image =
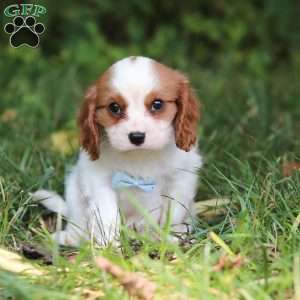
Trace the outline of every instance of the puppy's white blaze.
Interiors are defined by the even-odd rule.
[[[151,58],[140,57],[129,57],[121,60],[114,64],[111,69],[112,73],[110,83],[112,87],[116,90],[124,97],[129,101],[138,102],[141,98],[146,96],[150,92],[158,85],[158,77],[154,67],[154,62]]]
[[[139,147],[145,149],[162,149],[164,146],[173,141],[172,137],[173,129],[173,123],[162,120],[158,120],[152,117],[145,105],[145,100],[148,94],[155,90],[159,90],[160,78],[156,68],[155,61],[151,59],[143,57],[130,57],[119,61],[111,67],[111,73],[110,84],[112,88],[123,96],[127,104],[126,114],[127,118],[116,124],[105,129],[109,139],[110,144],[116,149],[123,151],[133,150],[137,147],[130,142],[128,138],[128,134],[135,131],[144,132],[146,135],[145,142]]]

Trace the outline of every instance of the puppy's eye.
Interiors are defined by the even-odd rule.
[[[110,112],[114,115],[119,116],[122,114],[122,110],[119,104],[115,102],[111,102],[113,103],[109,104],[108,108]]]
[[[161,110],[163,108],[164,104],[163,100],[159,99],[156,99],[152,102],[150,110],[151,112],[155,112]]]

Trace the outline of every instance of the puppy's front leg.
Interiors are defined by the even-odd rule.
[[[107,187],[100,187],[102,188],[97,188],[90,200],[88,212],[88,226],[91,239],[93,239],[101,246],[105,246],[111,243],[116,244],[118,243],[120,222],[120,216],[117,203],[117,198],[115,192],[111,189]]]
[[[182,174],[179,170],[178,173],[173,176],[163,193],[164,203],[164,210],[162,218],[162,223],[164,223],[167,217],[168,212],[169,213],[167,208],[170,207],[171,211],[171,221],[172,231],[178,233],[187,231],[186,220],[191,221],[195,214],[194,207],[194,198],[196,194],[197,187],[197,183],[198,179],[196,174],[192,173],[186,173]]]

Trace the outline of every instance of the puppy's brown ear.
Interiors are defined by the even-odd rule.
[[[99,124],[96,123],[96,108],[98,96],[98,93],[96,85],[92,85],[94,86],[89,87],[85,95],[85,98],[80,111],[78,121],[80,129],[80,143],[83,149],[89,153],[91,159],[94,160],[99,159],[100,149],[101,129]]]
[[[175,119],[175,135],[176,143],[177,147],[185,151],[189,151],[192,145],[196,144],[197,134],[197,124],[199,120],[200,116],[199,107],[199,103],[195,94],[190,85],[189,81],[183,76],[182,77],[179,90],[179,95],[177,101],[177,108],[178,110]]]

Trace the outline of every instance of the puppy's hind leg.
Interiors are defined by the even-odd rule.
[[[51,211],[56,213],[61,216],[67,218],[67,207],[66,203],[61,196],[60,196],[56,193],[52,191],[44,190],[39,190],[37,191],[31,195],[33,198],[35,200]],[[79,245],[79,241],[78,240],[75,234],[75,236],[71,236],[68,231],[64,230],[59,230],[51,235],[54,241],[61,245],[69,246],[73,246],[75,247]]]
[[[67,224],[65,230],[61,231],[55,233],[54,238],[58,243],[62,245],[78,247],[82,241],[90,239],[89,238],[87,227],[87,218],[86,214],[88,203],[87,205],[87,200],[80,188],[80,182],[78,173],[76,171],[75,167],[66,179],[65,184],[65,197],[68,210],[67,220]]]
[[[76,172],[71,172],[69,176],[66,178],[65,187],[66,190],[65,195],[66,201],[63,200],[63,198],[54,192],[45,190],[39,190],[31,195],[34,199],[44,206],[50,210],[59,214],[66,219],[67,223],[65,230],[59,230],[52,235],[54,241],[61,245],[68,246],[72,246],[76,247],[79,246],[81,240],[86,240],[88,236],[86,232],[87,227],[86,222],[86,216],[85,212],[86,208],[79,189],[77,181],[77,176]]]

